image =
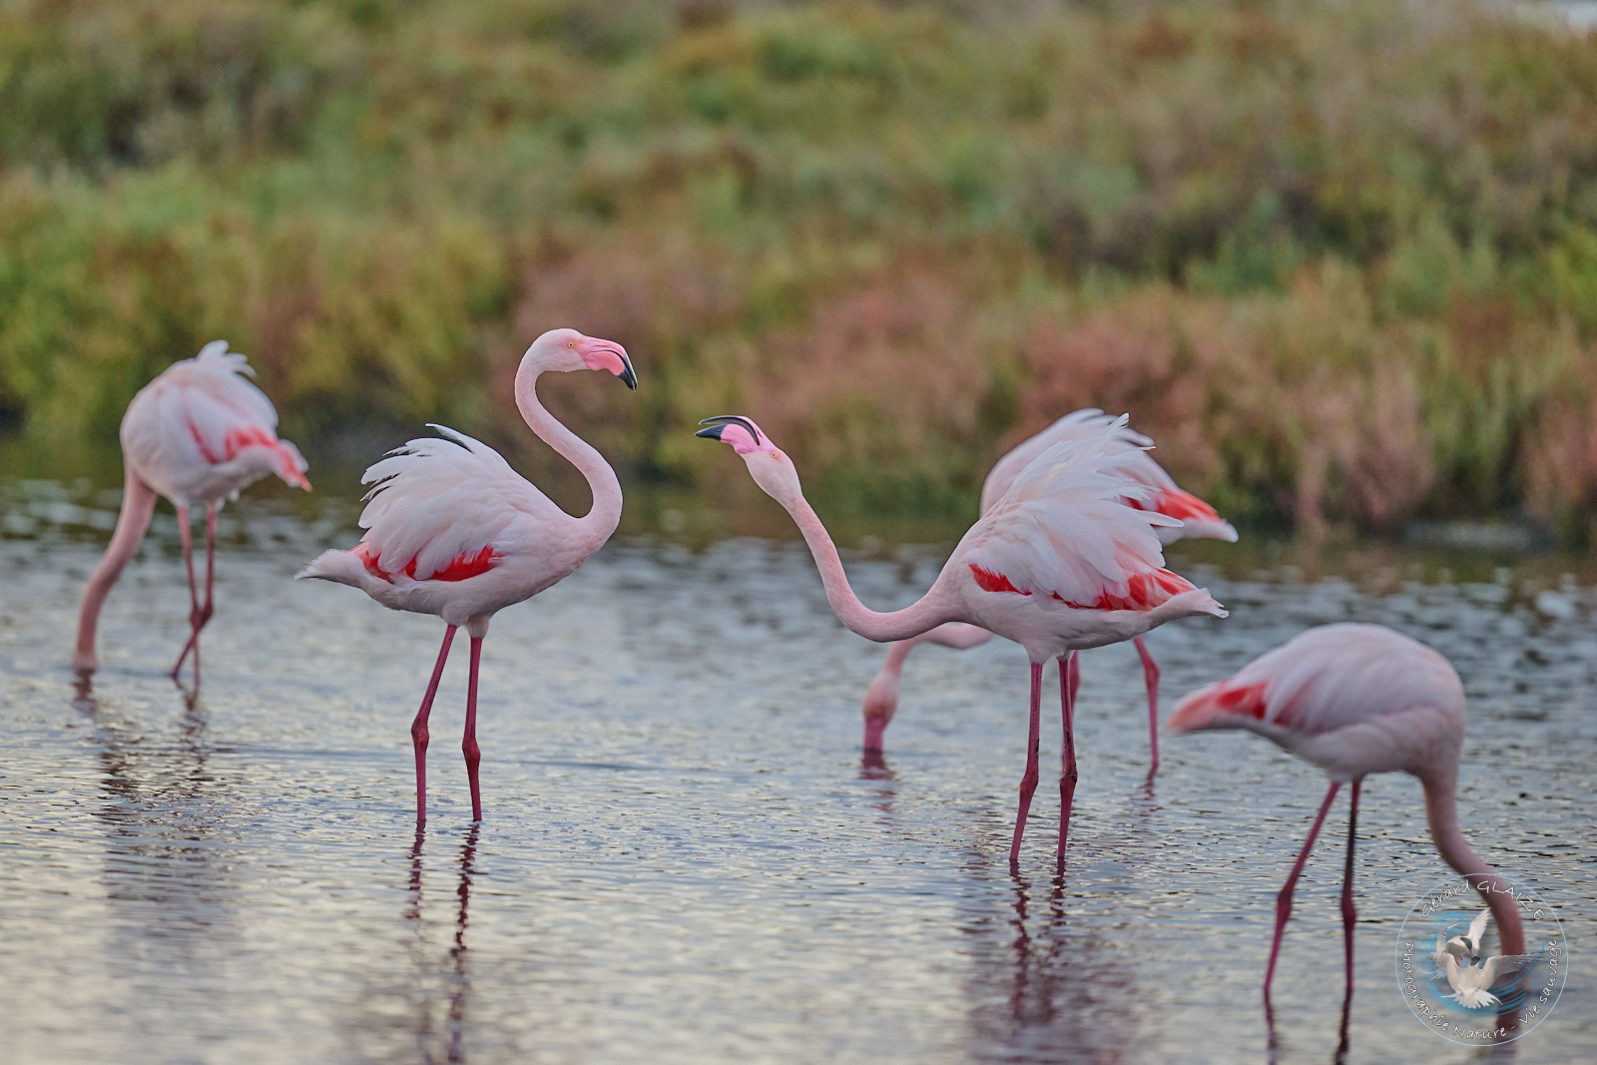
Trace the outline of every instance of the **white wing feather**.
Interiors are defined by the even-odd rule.
[[[1491,918],[1491,912],[1489,907],[1483,909],[1472,921],[1469,927],[1468,937],[1473,948],[1473,952],[1477,955],[1483,953],[1483,938]]]
[[[359,524],[368,531],[361,541],[382,570],[395,574],[415,560],[414,578],[423,581],[459,557],[474,555],[493,544],[519,517],[532,516],[552,523],[569,518],[540,491],[514,471],[497,451],[476,439],[441,425],[429,424],[444,436],[411,439],[366,470],[361,483],[372,485]]]
[[[1175,481],[1146,453],[1153,445],[1152,440],[1130,428],[1126,418],[1106,414],[1096,408],[1085,408],[1067,414],[1011,450],[996,462],[982,485],[981,508],[983,514],[1006,493],[1020,473],[1036,458],[1056,444],[1090,439],[1111,431],[1131,448],[1113,469],[1127,479],[1160,489],[1176,488]]]
[[[1129,578],[1163,569],[1163,557],[1156,527],[1179,526],[1180,521],[1127,505],[1126,498],[1146,498],[1154,489],[1131,481],[1114,471],[1131,454],[1142,450],[1125,435],[1127,418],[1123,415],[1099,426],[1094,436],[1053,443],[1019,473],[1007,491],[977,523],[970,562],[1006,577],[1019,592],[1058,596],[1067,602],[1089,604],[1104,593],[1126,596]]]

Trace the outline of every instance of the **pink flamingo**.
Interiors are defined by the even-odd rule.
[[[157,493],[171,501],[176,509],[191,598],[190,635],[170,673],[174,679],[192,650],[196,685],[199,680],[199,634],[213,614],[214,546],[220,505],[253,482],[271,474],[308,491],[307,464],[293,444],[276,436],[277,414],[269,399],[245,377],[253,374],[244,355],[228,351],[227,341],[208,342],[195,357],[178,361],[141,389],[130,402],[119,429],[126,474],[121,510],[110,545],[90,579],[81,607],[73,667],[87,676],[98,667],[95,644],[98,616],[105,598],[134,553],[153,516]],[[189,505],[204,504],[206,516],[206,555],[204,601],[200,602],[193,565]]]
[[[743,458],[754,481],[791,514],[809,546],[833,610],[848,629],[878,642],[906,640],[948,622],[965,622],[1022,644],[1031,662],[1028,755],[1009,858],[1015,864],[1036,782],[1042,669],[1049,657],[1059,659],[1063,732],[1062,807],[1057,857],[1063,862],[1077,772],[1072,731],[1072,686],[1066,681],[1073,652],[1131,638],[1171,619],[1199,614],[1225,617],[1226,611],[1205,591],[1165,568],[1155,527],[1173,524],[1174,519],[1125,505],[1127,494],[1145,498],[1148,488],[1129,484],[1112,472],[1135,447],[1123,437],[1124,416],[1113,420],[1097,435],[1052,446],[1022,471],[1005,494],[966,533],[923,598],[906,608],[886,613],[868,609],[851,590],[833,541],[803,495],[793,463],[749,420],[735,415],[706,419],[698,435],[722,440]]]
[[[327,550],[297,575],[351,585],[391,609],[438,615],[447,625],[431,679],[411,728],[415,760],[417,823],[425,822],[427,721],[457,627],[464,625],[470,638],[470,666],[463,744],[475,821],[482,818],[478,772],[480,752],[475,733],[477,683],[482,640],[496,611],[530,598],[571,574],[609,539],[618,524],[623,496],[615,473],[598,452],[550,414],[535,395],[538,376],[549,371],[606,370],[635,390],[635,370],[621,345],[568,329],[553,329],[537,338],[522,357],[513,390],[519,411],[534,433],[584,474],[593,497],[590,511],[580,518],[569,515],[520,475],[492,448],[452,429],[433,424],[443,436],[410,440],[365,471],[361,483],[373,485],[358,523],[367,531],[353,550]]]
[[[1441,856],[1480,892],[1498,925],[1502,955],[1522,955],[1524,944],[1521,920],[1505,884],[1469,847],[1460,830],[1455,793],[1465,719],[1465,697],[1456,671],[1443,656],[1409,637],[1379,625],[1342,623],[1313,628],[1259,657],[1230,678],[1192,692],[1179,702],[1165,728],[1175,734],[1222,728],[1247,728],[1325,770],[1331,781],[1306,842],[1278,896],[1274,934],[1263,987],[1266,1004],[1297,880],[1334,799],[1343,784],[1351,781],[1348,845],[1341,905],[1344,926],[1346,989],[1350,999],[1353,985],[1353,935],[1356,918],[1352,889],[1356,819],[1362,779],[1369,773],[1403,771],[1420,778],[1431,837]]]
[[[1180,489],[1166,471],[1143,449],[1152,446],[1152,440],[1125,427],[1118,430],[1124,439],[1137,447],[1111,472],[1152,491],[1145,500],[1131,495],[1124,500],[1129,506],[1153,510],[1177,520],[1177,524],[1156,528],[1162,544],[1168,544],[1184,538],[1211,538],[1235,543],[1238,533],[1203,500]],[[895,642],[862,698],[865,752],[879,752],[883,746],[883,734],[896,712],[903,664],[916,644],[932,643],[962,651],[989,641],[991,632],[961,623],[948,623],[909,640]],[[1015,447],[995,464],[982,486],[980,508],[984,514],[1003,496],[1026,465],[1056,443],[1084,439],[1102,432],[1114,418],[1090,407],[1070,413]],[[1150,778],[1159,765],[1157,715],[1159,670],[1141,635],[1133,640],[1143,665],[1148,698],[1151,757]]]

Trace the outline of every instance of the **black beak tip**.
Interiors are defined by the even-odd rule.
[[[728,425],[736,425],[746,430],[757,444],[761,442],[761,436],[754,424],[747,419],[737,415],[717,415],[701,420],[699,424],[711,426],[719,430]],[[714,438],[721,439],[721,433],[717,431]],[[705,431],[696,435],[708,435]]]
[[[694,434],[697,437],[719,440],[721,439],[724,426],[720,425],[714,425],[699,430]]]
[[[622,357],[623,367],[622,372],[618,375],[623,383],[631,390],[636,390],[638,386],[636,373],[629,359],[624,356]]]

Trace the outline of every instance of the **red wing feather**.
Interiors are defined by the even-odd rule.
[[[501,556],[491,544],[472,554],[462,554],[437,570],[426,579],[454,583],[489,571]],[[391,582],[395,574],[391,571],[385,571],[370,554],[365,543],[356,545],[352,552],[368,571],[380,579]],[[414,580],[416,576],[417,558],[413,556],[400,572]]]
[[[1104,590],[1094,602],[1087,604],[1066,600],[1056,593],[1051,593],[1051,597],[1075,609],[1092,610],[1149,610],[1184,592],[1195,590],[1195,586],[1179,575],[1163,569],[1130,576],[1126,595],[1120,596]],[[979,588],[991,592],[1006,592],[1029,596],[1032,592],[1019,590],[1007,577],[971,563],[969,567]]]
[[[1162,489],[1155,497],[1145,501],[1129,497],[1123,501],[1138,510],[1150,510],[1181,521],[1220,522],[1220,517],[1210,505],[1200,498],[1178,488]]]

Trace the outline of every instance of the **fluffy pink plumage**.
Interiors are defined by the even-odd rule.
[[[578,518],[564,512],[487,445],[452,429],[433,425],[443,436],[412,439],[367,469],[362,482],[371,486],[359,524],[367,531],[355,549],[326,551],[297,575],[351,585],[391,609],[438,615],[447,626],[432,678],[412,727],[417,776],[417,818],[425,821],[425,755],[429,712],[457,626],[465,626],[472,644],[464,742],[474,819],[482,818],[474,714],[480,646],[495,612],[531,597],[570,575],[610,537],[619,522],[622,494],[614,472],[598,452],[555,419],[536,398],[536,380],[543,372],[594,369],[610,372],[635,389],[636,375],[622,346],[569,329],[543,333],[525,352],[515,380],[515,399],[529,427],[584,475],[594,496],[590,512]]]
[[[1155,527],[1160,541],[1166,544],[1185,538],[1214,538],[1234,543],[1237,531],[1201,499],[1181,489],[1147,451],[1152,442],[1112,416],[1091,408],[1069,413],[1012,449],[996,462],[983,484],[980,505],[984,515],[1008,492],[1024,468],[1054,445],[1108,434],[1129,446],[1108,471],[1145,490],[1122,498],[1127,505],[1156,512],[1176,521]],[[952,624],[895,644],[867,688],[861,705],[864,722],[864,750],[880,751],[885,730],[897,711],[902,667],[911,649],[922,642],[963,649],[985,642],[992,634]],[[1134,639],[1143,663],[1148,691],[1152,766],[1158,766],[1157,723],[1158,670],[1140,635]]]
[[[1131,506],[1152,510],[1178,520],[1179,524],[1159,527],[1160,540],[1166,544],[1187,538],[1206,538],[1236,542],[1236,530],[1201,499],[1180,489],[1176,482],[1148,453],[1153,441],[1123,423],[1111,429],[1118,419],[1095,408],[1084,408],[1063,416],[1004,455],[994,465],[983,484],[980,506],[984,513],[1006,492],[1023,469],[1050,447],[1063,442],[1086,439],[1110,431],[1131,447],[1111,471],[1129,481],[1151,490],[1148,494],[1125,499]]]
[[[949,622],[967,622],[1024,645],[1032,664],[1030,743],[1010,859],[1016,860],[1037,775],[1036,759],[1042,663],[1059,658],[1067,765],[1061,779],[1062,813],[1058,855],[1062,862],[1075,777],[1071,728],[1070,686],[1064,682],[1068,655],[1078,650],[1132,638],[1170,619],[1198,614],[1224,617],[1226,611],[1207,593],[1164,569],[1158,529],[1176,521],[1126,504],[1127,497],[1145,501],[1154,491],[1112,472],[1139,446],[1123,438],[1125,418],[1112,419],[1087,438],[1054,443],[1037,456],[967,532],[924,597],[904,610],[884,613],[866,608],[851,591],[834,544],[804,497],[791,462],[748,418],[725,416],[708,420],[699,434],[723,440],[742,456],[755,482],[792,514],[813,553],[833,611],[853,631],[877,641],[906,640]]]
[[[1464,726],[1465,698],[1455,670],[1443,656],[1406,636],[1379,625],[1344,623],[1314,628],[1257,658],[1232,677],[1188,694],[1179,702],[1165,726],[1173,734],[1220,728],[1243,728],[1259,733],[1324,769],[1333,780],[1345,783],[1371,772],[1405,771],[1422,775],[1439,763],[1457,760]]]
[[[191,635],[172,671],[174,678],[191,649],[195,657],[195,677],[198,682],[198,633],[213,614],[212,579],[216,515],[222,503],[261,477],[276,475],[291,485],[310,490],[305,461],[293,444],[276,436],[277,414],[268,398],[247,379],[252,372],[244,355],[229,351],[225,340],[207,343],[195,357],[177,362],[140,390],[131,401],[119,429],[125,468],[125,489],[122,509],[110,547],[92,577],[81,610],[73,667],[86,674],[98,667],[95,646],[98,613],[105,598],[148,527],[157,494],[171,500],[178,512],[191,595]],[[207,518],[206,595],[201,603],[193,570],[188,507],[203,503]]]
[[[1263,987],[1267,1001],[1295,884],[1337,792],[1344,783],[1352,782],[1348,850],[1342,899],[1347,991],[1352,991],[1354,909],[1351,886],[1357,806],[1364,775],[1402,770],[1419,778],[1424,790],[1430,834],[1444,859],[1480,889],[1496,920],[1504,955],[1519,955],[1524,948],[1522,925],[1504,884],[1467,845],[1460,830],[1456,804],[1456,783],[1465,719],[1465,696],[1457,673],[1443,656],[1409,637],[1379,625],[1344,623],[1313,628],[1259,657],[1231,677],[1192,692],[1179,702],[1166,726],[1173,734],[1234,727],[1256,732],[1324,770],[1332,780],[1306,842],[1278,898],[1275,930]]]

